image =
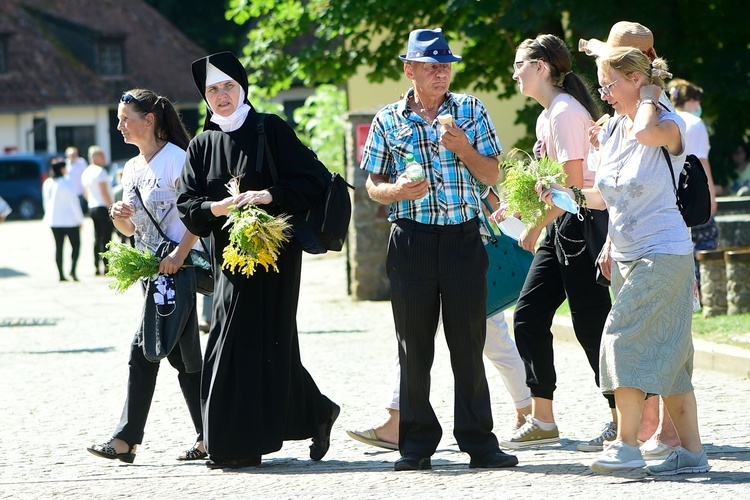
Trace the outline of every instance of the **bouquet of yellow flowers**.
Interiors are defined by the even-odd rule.
[[[501,166],[505,169],[506,179],[502,184],[505,189],[505,200],[508,214],[519,213],[521,219],[529,229],[542,222],[547,205],[540,200],[535,188],[536,184],[540,179],[548,188],[551,182],[563,183],[566,177],[561,164],[545,156],[537,160],[526,153],[526,158],[519,159],[515,158],[510,158],[504,161]],[[510,156],[519,150],[513,150]]]
[[[149,278],[159,273],[160,260],[156,256],[152,255],[147,251],[140,251],[132,247],[112,241],[107,244],[107,251],[100,254],[103,258],[107,259],[109,268],[106,276],[115,277],[115,282],[110,284],[110,288],[114,289],[117,294],[123,293],[141,278]]]
[[[231,226],[229,234],[229,243],[224,249],[222,254],[224,259],[222,267],[234,273],[239,272],[249,277],[255,272],[256,265],[260,264],[267,270],[271,268],[278,273],[276,264],[282,244],[290,239],[292,226],[288,221],[290,217],[286,215],[275,217],[270,215],[264,210],[252,204],[248,204],[240,208],[231,205],[227,221],[224,227]],[[233,178],[226,185],[230,195],[235,196],[240,195],[238,178]]]

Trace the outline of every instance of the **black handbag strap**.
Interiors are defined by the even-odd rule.
[[[672,164],[669,153],[668,152],[666,148],[662,146],[661,149],[667,161],[669,169],[670,175],[670,177],[672,181],[673,187],[675,194],[677,193],[677,187],[674,175]]]
[[[677,193],[677,187],[674,175],[672,164],[668,150],[662,145],[660,148],[667,162],[675,194]],[[619,121],[615,126],[619,125]]]
[[[274,159],[269,146],[264,124],[266,117],[269,115],[265,113],[258,113],[258,122],[257,126],[258,140],[258,148],[256,158],[256,172],[261,173],[263,164],[264,152],[266,152],[268,157],[268,163],[272,179],[274,185],[278,184],[278,174],[276,168]]]
[[[148,209],[137,186],[135,186],[134,189],[136,195],[140,201],[143,208],[149,218],[153,224],[157,229],[159,233],[165,240],[170,240],[167,236],[163,231],[158,223]]]
[[[136,195],[140,201],[142,206],[147,215],[153,224],[157,229],[162,238],[169,241],[170,240],[166,234],[163,231],[158,223],[150,212],[146,206],[138,187],[136,185],[134,189]],[[203,241],[203,239],[199,237],[199,240],[206,254],[211,255],[208,249]],[[174,206],[170,208],[170,210],[175,207]]]
[[[485,227],[488,231],[492,242],[495,243],[497,240],[497,236],[492,227],[489,223],[488,217],[486,215],[483,220]],[[487,200],[486,198],[483,198],[482,201],[484,205],[491,214],[493,211],[491,204]]]

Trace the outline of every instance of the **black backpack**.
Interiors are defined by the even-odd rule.
[[[325,192],[321,201],[306,212],[293,217],[294,238],[299,242],[305,252],[316,254],[325,253],[330,250],[335,251],[341,251],[346,238],[351,217],[351,200],[347,189],[355,189],[345,181],[339,174],[328,171],[322,163],[319,164],[324,168]],[[274,160],[267,139],[264,128],[264,121],[268,115],[264,113],[258,113],[258,121],[257,130],[259,138],[259,143],[256,164],[256,168],[259,172],[262,167],[264,150],[268,156],[268,163],[274,184],[278,183],[278,176]],[[313,156],[317,159],[317,155],[312,151]]]
[[[683,168],[679,176],[679,183],[676,184],[669,153],[666,148],[662,147],[662,151],[669,165],[670,175],[675,192],[677,204],[679,210],[688,227],[692,227],[704,224],[710,219],[711,203],[708,179],[700,159],[691,154],[687,155]]]

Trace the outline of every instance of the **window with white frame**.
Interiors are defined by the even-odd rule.
[[[97,65],[98,73],[103,76],[116,76],[123,75],[125,71],[124,65],[123,46],[123,40],[101,39],[97,41]]]

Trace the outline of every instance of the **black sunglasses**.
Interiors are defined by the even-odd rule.
[[[126,92],[121,95],[120,103],[127,104],[134,102],[137,104],[148,113],[152,112],[152,108],[150,108],[145,105],[138,99],[131,94]]]

